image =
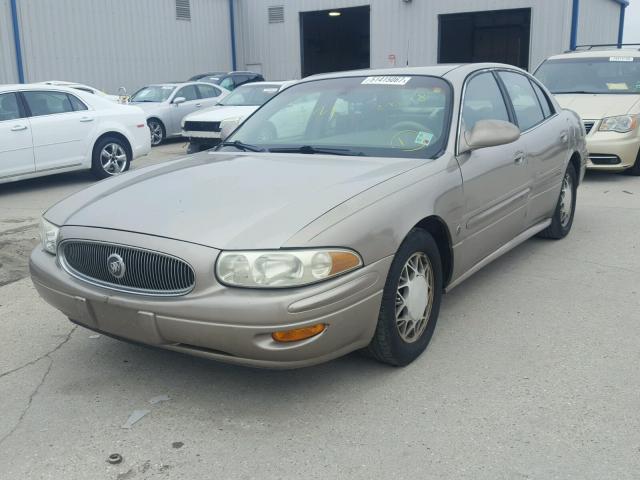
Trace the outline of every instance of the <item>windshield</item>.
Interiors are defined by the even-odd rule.
[[[451,90],[447,82],[439,78],[424,76],[381,76],[339,78],[306,82],[290,87],[262,107],[228,138],[221,150],[237,148],[232,143],[273,151],[311,153],[326,153],[388,157],[432,158],[442,150],[447,138],[451,107]]]
[[[230,106],[258,106],[262,105],[279,91],[280,85],[246,85],[238,88],[223,99],[220,103],[221,105]]]
[[[176,87],[174,86],[148,86],[144,87],[133,94],[130,100],[132,102],[161,102],[165,101],[169,98]]]
[[[609,57],[584,58],[549,60],[543,63],[534,74],[553,94],[572,93],[615,94],[640,94],[640,58],[628,57],[618,55]]]

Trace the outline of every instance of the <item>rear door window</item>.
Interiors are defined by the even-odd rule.
[[[524,75],[513,72],[502,72],[498,73],[506,88],[514,108],[518,125],[523,132],[542,122],[545,118],[541,106],[530,82]]]
[[[23,95],[29,107],[32,117],[57,114],[72,112],[74,111],[69,95],[63,92],[43,91],[24,91]]]
[[[543,111],[544,117],[547,118],[551,116],[555,113],[552,106],[550,101],[547,96],[541,88],[535,82],[531,82],[534,90],[537,96]]]
[[[83,102],[73,95],[68,94],[68,96],[74,110],[77,111],[87,110],[87,107]]]
[[[185,101],[191,101],[199,99],[198,93],[196,85],[187,85],[189,86],[182,87],[176,94],[174,98],[183,97],[185,98]]]
[[[222,92],[217,88],[211,85],[199,84],[197,87],[200,93],[201,98],[214,98],[220,96]]]

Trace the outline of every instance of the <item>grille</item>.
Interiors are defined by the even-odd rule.
[[[176,12],[176,20],[184,20],[191,21],[190,0],[175,0]]]
[[[268,23],[280,23],[284,22],[284,6],[273,6],[268,8]]]
[[[184,131],[192,131],[215,132],[220,132],[221,128],[220,127],[220,122],[191,121],[186,121],[184,127]]]
[[[591,131],[594,126],[595,122],[593,121],[586,121],[582,122],[584,123],[585,130],[587,134]]]
[[[181,259],[166,254],[128,246],[81,240],[70,240],[62,243],[60,249],[62,265],[68,273],[82,280],[110,289],[131,293],[167,296],[184,295],[193,289],[195,282],[195,275],[191,267]],[[118,262],[121,258],[124,268],[117,269],[116,276],[112,272],[108,263]]]

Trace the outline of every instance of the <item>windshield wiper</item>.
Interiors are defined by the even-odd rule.
[[[268,150],[254,145],[244,143],[240,141],[236,140],[236,141],[227,142],[223,142],[219,145],[220,147],[231,146],[243,151],[258,152],[264,152]]]
[[[271,148],[267,151],[275,153],[292,153],[315,154],[328,154],[333,155],[356,156],[365,156],[363,152],[359,152],[349,149],[343,148],[321,147],[316,147],[308,145],[297,147],[279,147]]]
[[[597,92],[592,92],[581,90],[578,90],[574,91],[565,91],[551,92],[554,94],[597,94]]]

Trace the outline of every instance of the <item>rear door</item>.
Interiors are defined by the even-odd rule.
[[[201,103],[203,108],[210,107],[216,105],[222,97],[222,90],[212,85],[202,84],[198,84],[197,87],[201,99]]]
[[[509,144],[479,149],[459,155],[458,160],[463,179],[465,203],[462,229],[463,247],[459,249],[459,265],[462,272],[467,270],[478,262],[521,233],[524,229],[529,191],[529,182],[525,162],[525,153],[521,142],[517,141]],[[500,120],[514,123],[513,115],[508,106],[504,91],[491,71],[481,71],[467,79],[463,100],[459,135],[470,132],[479,120]]]
[[[83,165],[87,160],[86,155],[90,149],[95,113],[87,108],[85,104],[74,95],[59,91],[25,91],[21,93],[29,109],[33,140],[36,171],[45,171]]]
[[[35,166],[31,126],[20,100],[19,95],[15,92],[0,94],[0,179],[35,172]]]
[[[522,132],[520,140],[527,154],[525,160],[531,183],[530,201],[527,217],[527,226],[531,226],[551,216],[556,205],[563,176],[568,144],[568,126],[565,119],[556,114],[551,103],[542,89],[527,76],[515,71],[502,71],[498,74],[506,89],[514,110],[517,123]]]
[[[196,84],[192,84],[181,87],[175,94],[172,101],[170,114],[171,118],[171,123],[167,126],[168,130],[167,135],[181,135],[181,120],[187,115],[203,107],[202,99],[201,101]],[[183,103],[177,104],[173,103],[174,100],[180,97],[186,98]]]

